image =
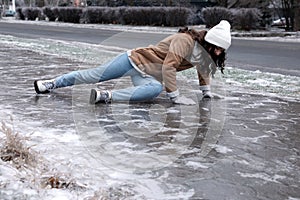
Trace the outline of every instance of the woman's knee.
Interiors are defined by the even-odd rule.
[[[153,87],[155,91],[154,93],[156,94],[157,97],[162,91],[163,89],[163,87],[161,83],[152,83],[153,85]]]
[[[146,86],[145,90],[147,91],[148,97],[150,99],[152,99],[158,96],[160,96],[158,95],[162,92],[163,88],[162,84],[153,82],[147,84],[144,86]]]
[[[151,100],[158,96],[162,91],[163,86],[159,83],[156,83],[150,82],[146,84],[135,89],[131,96],[130,101],[144,101]]]

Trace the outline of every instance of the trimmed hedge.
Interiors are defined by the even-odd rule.
[[[188,24],[190,16],[194,14],[192,10],[187,8],[179,8],[173,7],[167,12],[166,13],[166,26],[184,26]]]
[[[142,25],[165,26],[183,26],[187,24],[189,18],[193,13],[190,8],[172,7],[89,7],[84,9],[81,20],[82,23],[103,23],[105,24],[110,23],[114,24],[135,25]]]
[[[231,23],[232,27],[236,29],[250,31],[248,30],[256,29],[260,27],[260,23],[262,20],[262,14],[260,10],[256,8],[247,8],[233,9],[229,9],[222,7],[211,7],[207,8],[203,8],[202,11],[202,15],[207,27],[211,27],[219,23],[222,19],[226,19],[227,20]]]
[[[83,9],[79,7],[54,7],[52,10],[55,17],[56,15],[56,20],[59,21],[73,23],[79,23],[81,18],[82,12]]]
[[[36,20],[36,19],[41,17],[42,13],[40,8],[32,7],[25,7],[21,8],[17,8],[16,11],[16,17],[17,19],[26,20]]]
[[[232,12],[228,9],[224,7],[206,7],[208,8],[203,8],[201,12],[202,12],[202,16],[207,28],[210,28],[214,26],[220,22],[222,20],[228,20],[232,25]]]
[[[158,9],[155,7],[140,7],[142,8],[134,7],[128,7],[128,9],[122,9],[120,15],[121,18],[122,16],[122,20],[123,24],[138,25],[165,25],[166,23],[166,8],[162,7]]]
[[[177,7],[88,7],[84,8],[78,7],[42,7],[44,8],[33,7],[17,8],[17,17],[22,20],[33,20],[45,18],[51,21],[57,21],[75,23],[87,23],[135,25],[166,26],[184,26],[192,24],[198,16],[191,8]],[[259,28],[262,17],[260,10],[253,8],[229,9],[222,7],[208,7],[201,10],[202,17],[208,28],[209,28],[217,24],[223,19],[227,20],[231,23],[233,28],[237,29],[248,30]]]
[[[117,9],[116,7],[88,7],[84,9],[80,20],[80,23],[84,23],[101,24],[121,24],[120,13],[121,9]]]
[[[58,21],[74,23],[90,23],[113,24],[136,25],[143,25],[166,26],[183,26],[187,25],[192,15],[194,14],[190,8],[174,7],[89,7],[85,8],[77,7],[48,7],[38,8],[28,7],[20,9],[18,9],[19,19],[26,20],[34,20],[38,17],[42,17],[41,14],[50,21]]]
[[[242,9],[232,10],[234,18],[233,21],[233,26],[237,29],[249,31],[253,29],[257,29],[260,25],[260,23],[262,19],[262,13],[256,8],[240,8]]]
[[[55,15],[53,11],[53,7],[43,7],[42,10],[43,14],[46,16],[47,20],[51,21],[55,21],[58,16]]]

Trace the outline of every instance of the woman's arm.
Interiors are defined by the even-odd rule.
[[[167,54],[164,60],[162,67],[162,75],[163,81],[165,85],[166,92],[170,93],[178,91],[177,89],[176,78],[176,73],[180,65],[183,61],[191,52],[194,43],[192,39],[189,35],[185,34],[179,34],[175,37],[174,37],[170,44],[168,53]]]

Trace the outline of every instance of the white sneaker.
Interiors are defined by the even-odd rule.
[[[50,80],[44,80],[34,81],[34,87],[37,94],[45,94],[50,92],[56,88],[55,81],[54,79]]]
[[[111,102],[111,93],[109,91],[105,90],[97,90],[93,89],[91,90],[90,99],[90,104],[103,103],[107,103]]]

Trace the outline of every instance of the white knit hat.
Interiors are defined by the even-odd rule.
[[[208,31],[204,39],[208,42],[222,48],[226,50],[230,47],[231,43],[231,38],[230,27],[231,27],[229,22],[225,20],[221,20],[220,23],[213,27],[209,30]]]

